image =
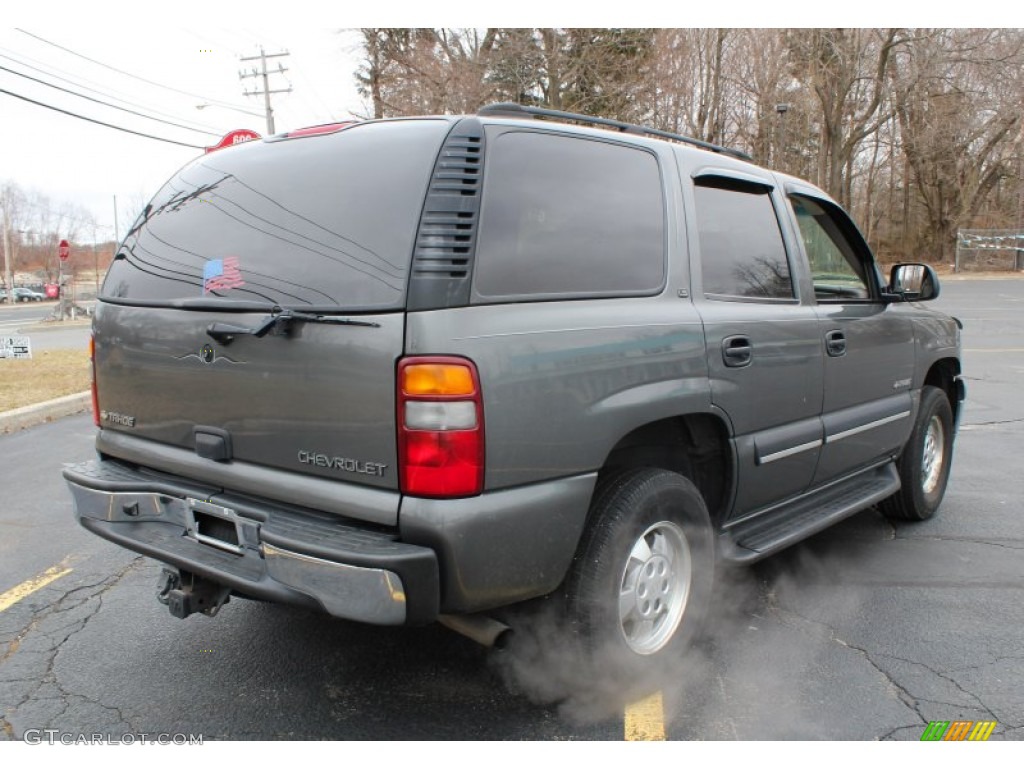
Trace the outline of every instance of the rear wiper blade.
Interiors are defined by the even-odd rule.
[[[310,313],[283,309],[276,307],[271,310],[271,314],[255,327],[248,327],[216,322],[207,327],[206,331],[208,335],[226,345],[240,335],[250,335],[260,339],[275,329],[286,333],[292,322],[297,321],[367,327],[380,327],[379,323],[375,322],[319,313]]]

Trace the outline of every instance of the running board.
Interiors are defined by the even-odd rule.
[[[821,488],[782,505],[729,525],[719,536],[719,557],[725,561],[736,564],[751,563],[785,548],[885,499],[900,489],[900,481],[893,461]]]

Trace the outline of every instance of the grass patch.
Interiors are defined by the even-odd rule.
[[[90,386],[90,369],[88,353],[85,349],[56,349],[34,352],[32,360],[10,359],[0,359],[0,412],[88,390]]]

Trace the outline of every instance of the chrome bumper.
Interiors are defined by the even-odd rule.
[[[436,557],[431,549],[397,542],[394,535],[356,526],[332,516],[261,505],[194,484],[183,479],[137,469],[109,460],[68,467],[63,473],[73,494],[76,519],[87,529],[129,549],[225,585],[241,593],[278,602],[287,602],[319,608],[334,616],[378,625],[396,625],[431,621],[437,616],[439,595]]]

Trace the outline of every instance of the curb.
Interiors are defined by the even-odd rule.
[[[0,413],[0,433],[7,433],[16,431],[54,420],[66,416],[82,412],[91,409],[91,391],[86,391],[23,407]]]

